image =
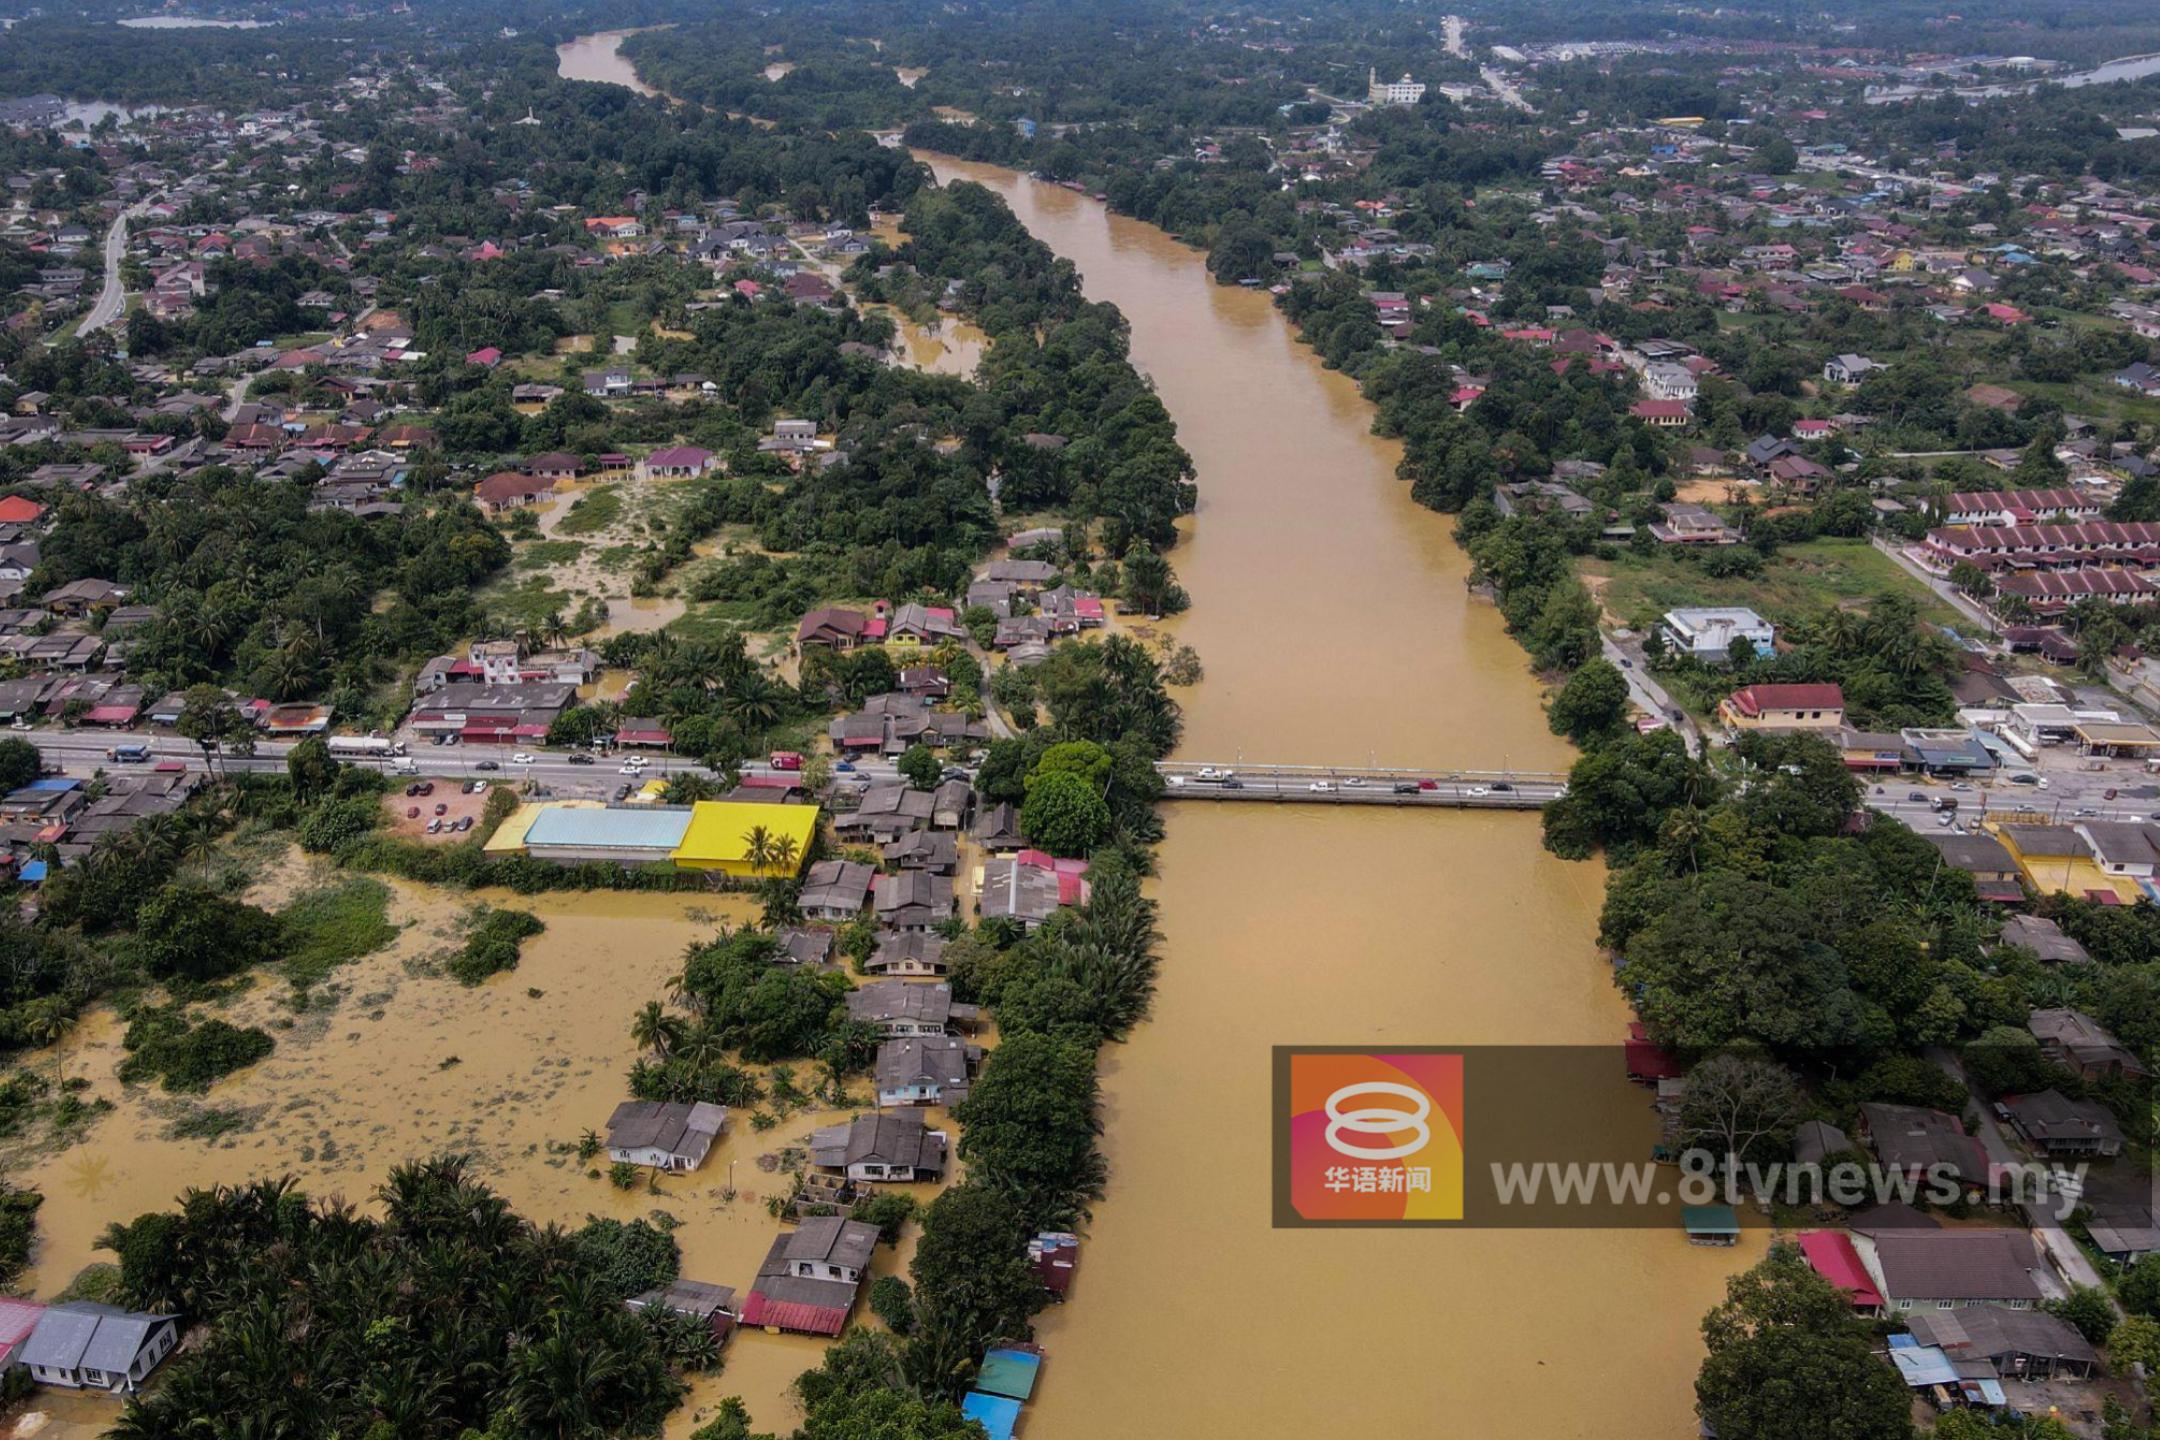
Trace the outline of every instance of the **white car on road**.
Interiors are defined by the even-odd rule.
[[[532,754],[525,752],[516,752],[511,758],[513,764],[528,765],[535,763],[535,758]]]
[[[1332,793],[1334,787],[1331,782],[1324,780],[1320,780],[1309,783],[1308,790],[1314,793]]]
[[[1464,792],[1468,797],[1479,798],[1488,796],[1491,792],[1488,787],[1481,785],[1472,785]]]

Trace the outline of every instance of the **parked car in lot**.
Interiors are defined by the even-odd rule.
[[[476,779],[468,782],[463,788],[464,793],[471,794],[483,793],[488,787],[488,782]]]
[[[429,820],[425,828],[425,834],[440,834],[443,828],[442,819],[436,818]]]
[[[448,807],[446,803],[438,802],[434,807],[433,813],[438,816],[446,815],[448,811]]]
[[[474,817],[468,815],[459,818],[456,823],[456,829],[461,833],[471,830],[475,824]]]
[[[406,814],[408,819],[416,819],[420,817],[421,812],[420,807],[416,806],[408,807]]]

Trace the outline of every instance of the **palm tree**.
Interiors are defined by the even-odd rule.
[[[757,873],[763,874],[774,860],[774,836],[767,826],[760,824],[754,826],[744,834],[745,858]]]
[[[72,1026],[71,1018],[64,1013],[57,1000],[48,999],[32,1008],[22,1023],[24,1036],[35,1046],[52,1046],[54,1053],[54,1082],[57,1086],[63,1083],[64,1041]]]
[[[680,1020],[668,1013],[659,1001],[649,1001],[637,1014],[633,1022],[631,1033],[633,1041],[643,1049],[651,1051],[664,1061],[682,1037],[682,1026]]]
[[[783,875],[793,875],[800,857],[801,847],[795,836],[782,834],[771,841],[770,854],[772,867]]]

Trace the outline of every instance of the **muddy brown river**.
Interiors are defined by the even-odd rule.
[[[1273,1230],[1269,1221],[1270,1047],[1279,1044],[1616,1043],[1628,1016],[1593,942],[1602,873],[1543,853],[1534,816],[1371,807],[1170,805],[1157,884],[1167,942],[1155,1012],[1130,1042],[1104,1052],[1110,1196],[1096,1208],[1072,1300],[1041,1320],[1045,1375],[1024,1423],[1025,1440],[1457,1433],[1679,1440],[1689,1435],[1698,1323],[1730,1272],[1760,1252],[1693,1249],[1674,1231]],[[1067,190],[932,157],[938,175],[987,184],[1132,322],[1134,357],[1161,392],[1198,467],[1202,502],[1173,558],[1196,606],[1172,628],[1203,657],[1207,679],[1186,693],[1185,759],[1554,770],[1569,754],[1545,729],[1536,685],[1491,608],[1469,597],[1446,520],[1413,506],[1353,384],[1316,363],[1260,293],[1215,287],[1196,252]],[[470,1148],[517,1207],[542,1220],[672,1211],[684,1220],[685,1274],[743,1286],[771,1236],[755,1160],[825,1119],[802,1111],[767,1136],[739,1131],[700,1173],[660,1197],[614,1192],[560,1152],[621,1098],[631,1013],[663,988],[685,944],[744,911],[740,903],[593,894],[516,901],[549,921],[518,970],[473,992],[406,972],[403,962],[445,944],[458,901],[399,885],[392,918],[410,927],[397,946],[340,974],[351,998],[205,1098],[256,1112],[249,1128],[217,1142],[166,1138],[166,1119],[116,1086],[117,1024],[96,1017],[70,1041],[65,1065],[122,1106],[72,1149],[29,1159],[23,1177],[48,1195],[31,1289],[49,1297],[89,1260],[104,1224],[169,1204],[181,1187],[293,1171],[313,1193],[364,1196],[391,1163],[442,1148]],[[761,1429],[791,1426],[787,1381],[818,1358],[814,1343],[742,1334],[695,1402],[743,1392]],[[1616,1053],[1611,1081],[1574,1097],[1581,1110],[1648,1148],[1654,1129],[1645,1093],[1622,1080]],[[569,77],[634,84],[615,33],[563,48]],[[49,1440],[96,1434],[88,1418],[62,1413]],[[238,1007],[268,1019],[268,993]]]
[[[1603,873],[1544,853],[1534,816],[1313,806],[1169,805],[1157,887],[1167,942],[1154,1014],[1129,1043],[1104,1052],[1110,1197],[1097,1207],[1072,1299],[1039,1326],[1048,1357],[1027,1440],[1100,1440],[1104,1437],[1458,1433],[1582,1437],[1690,1437],[1698,1323],[1730,1272],[1757,1252],[1693,1249],[1675,1232],[1274,1231],[1270,1224],[1269,1047],[1289,1043],[1616,1043],[1629,1016],[1593,943]],[[1078,266],[1090,297],[1115,302],[1132,321],[1134,359],[1157,386],[1197,464],[1202,503],[1172,559],[1195,604],[1174,629],[1202,655],[1207,678],[1187,693],[1183,759],[1557,769],[1570,755],[1546,730],[1535,682],[1491,607],[1470,597],[1448,520],[1415,506],[1394,474],[1400,447],[1369,434],[1372,411],[1350,381],[1321,367],[1261,293],[1215,286],[1197,252],[1072,192],[1001,170],[926,156],[942,180],[971,178],[1000,192],[1033,233]],[[1655,1135],[1644,1092],[1622,1080],[1616,1054],[1612,1083],[1578,1102],[1648,1147]]]

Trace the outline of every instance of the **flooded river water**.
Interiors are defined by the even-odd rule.
[[[1616,1043],[1627,1015],[1592,942],[1602,875],[1543,853],[1534,816],[1371,807],[1170,806],[1157,886],[1168,943],[1152,1020],[1104,1056],[1110,1197],[1097,1207],[1072,1301],[1040,1322],[1048,1360],[1025,1440],[1449,1433],[1678,1440],[1689,1435],[1698,1320],[1731,1270],[1757,1253],[1691,1249],[1675,1231],[1274,1231],[1269,1221],[1270,1048],[1278,1044]],[[1157,385],[1198,465],[1202,505],[1174,559],[1196,607],[1172,628],[1202,655],[1208,678],[1185,693],[1188,759],[1553,769],[1569,757],[1545,729],[1536,687],[1492,610],[1470,598],[1447,521],[1413,506],[1354,386],[1313,361],[1260,293],[1215,287],[1196,253],[1083,197],[994,169],[933,161],[941,177],[981,180],[1132,320],[1135,359]],[[394,949],[339,974],[351,995],[330,1017],[280,1035],[278,1053],[205,1097],[254,1117],[223,1141],[177,1140],[135,1099],[22,1177],[48,1194],[32,1287],[48,1297],[86,1261],[104,1224],[167,1205],[182,1187],[293,1171],[312,1193],[362,1197],[394,1162],[448,1148],[472,1149],[511,1202],[536,1219],[675,1212],[690,1277],[745,1284],[771,1237],[756,1159],[821,1122],[803,1112],[763,1136],[739,1128],[695,1178],[665,1182],[666,1197],[612,1191],[561,1151],[622,1098],[630,1017],[736,902],[592,894],[514,901],[548,921],[518,970],[473,991],[407,972],[403,962],[447,943],[457,901],[400,885],[392,917],[412,927]],[[762,1429],[790,1427],[783,1387],[818,1356],[815,1344],[742,1334],[697,1400],[742,1392]],[[1616,1052],[1611,1082],[1572,1098],[1617,1134],[1654,1134],[1645,1094],[1622,1081]],[[116,1098],[117,1027],[106,1018],[71,1040],[67,1070]],[[617,34],[565,46],[565,75],[623,82]],[[238,1018],[267,1018],[267,996],[242,1003]]]
[[[1731,1270],[1756,1253],[1691,1249],[1676,1232],[1277,1231],[1270,1228],[1269,1047],[1289,1043],[1616,1043],[1628,1016],[1593,942],[1602,871],[1545,854],[1534,816],[1366,808],[1169,805],[1158,886],[1167,941],[1155,1014],[1129,1043],[1104,1052],[1110,1197],[1097,1208],[1074,1298],[1039,1326],[1049,1357],[1028,1440],[1378,1433],[1689,1437],[1698,1322]],[[1173,558],[1195,607],[1174,629],[1202,655],[1207,678],[1187,693],[1183,757],[1197,760],[1556,769],[1570,756],[1547,731],[1523,656],[1489,606],[1470,598],[1447,520],[1416,507],[1394,475],[1400,447],[1370,435],[1371,407],[1296,341],[1263,293],[1214,286],[1198,253],[1085,197],[1003,171],[926,156],[942,179],[976,179],[1002,194],[1034,234],[1077,265],[1091,297],[1115,302],[1132,321],[1134,359],[1156,384],[1197,464],[1202,504]],[[1579,1104],[1651,1144],[1653,1118],[1614,1058],[1612,1083]]]

